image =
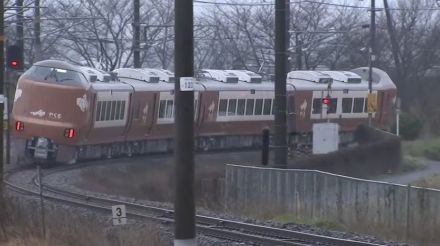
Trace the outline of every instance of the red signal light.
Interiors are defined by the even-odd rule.
[[[18,61],[16,60],[11,60],[10,63],[11,68],[17,68],[18,66]]]
[[[65,129],[64,136],[67,138],[73,138],[75,134],[75,132],[73,128],[68,128],[70,129]]]
[[[15,127],[17,131],[21,131],[24,129],[24,125],[23,122],[19,121],[17,121],[16,120]]]
[[[322,103],[325,105],[329,105],[330,103],[330,98],[326,97],[322,99]]]

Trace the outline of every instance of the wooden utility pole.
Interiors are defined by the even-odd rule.
[[[287,120],[286,106],[287,102],[286,97],[287,62],[287,55],[288,21],[289,1],[283,0],[276,0],[275,7],[275,100],[274,104],[275,112],[274,135],[274,142],[273,146],[274,150],[274,160],[273,167],[286,168],[287,164]]]
[[[193,0],[175,0],[175,66],[175,76],[176,80],[175,87],[175,155],[175,190],[174,217],[175,223],[174,231],[175,235],[174,246],[196,246],[195,218],[194,173],[194,91],[181,91],[180,83],[182,77],[193,77],[194,72],[193,35]]]
[[[134,68],[139,68],[141,67],[140,56],[140,2],[139,0],[135,0],[133,1],[134,19],[133,28],[134,32],[133,43],[133,50]]]

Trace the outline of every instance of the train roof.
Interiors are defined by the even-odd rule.
[[[297,90],[325,90],[329,88],[333,90],[368,90],[368,68],[364,67],[358,68],[349,71],[293,71],[288,73],[287,83],[293,86]],[[373,82],[372,84],[373,90],[377,90],[396,89],[396,86],[386,72],[377,68],[373,68]]]
[[[66,69],[81,72],[86,77],[93,88],[97,90],[103,90],[107,88],[114,90],[125,90],[129,89],[137,91],[169,91],[174,89],[175,76],[172,72],[164,69],[144,68],[119,68],[110,73],[94,68],[74,65],[63,61],[53,60],[45,60],[35,63],[35,65]],[[301,70],[289,72],[287,76],[287,90],[326,90],[331,87],[332,90],[368,90],[368,68],[362,67],[347,71],[315,71]],[[194,91],[242,91],[246,90],[265,91],[275,90],[273,81],[263,81],[261,76],[253,72],[245,70],[229,70],[203,69],[196,72],[194,87]],[[396,86],[386,72],[377,68],[373,68],[373,90],[396,89]]]

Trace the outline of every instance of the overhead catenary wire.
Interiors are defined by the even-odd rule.
[[[223,1],[223,2],[199,0],[194,0],[195,4],[213,5],[236,6],[241,6],[258,7],[270,5],[276,5],[272,2],[238,3],[232,2],[227,2]],[[325,5],[333,7],[342,8],[363,9],[368,10],[372,9],[368,6],[362,6],[343,4],[326,2],[322,2],[310,0],[302,0],[300,1],[290,1],[290,4],[296,4],[307,3]],[[419,8],[415,9],[407,8],[389,8],[389,10],[394,11],[436,11],[440,10],[440,7],[436,8]],[[384,8],[375,8],[376,11],[382,11]]]

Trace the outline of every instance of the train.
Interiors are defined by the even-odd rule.
[[[148,68],[119,68],[109,73],[95,68],[80,66],[57,60],[44,60],[36,63],[21,75],[17,83],[11,118],[11,126],[13,133],[26,157],[35,161],[73,164],[80,160],[172,151],[174,134],[174,74],[168,70]],[[201,69],[194,74],[194,120],[195,148],[202,151],[220,149],[254,148],[261,145],[261,132],[263,128],[272,127],[274,119],[274,82],[265,80],[259,74],[244,70],[227,70]],[[341,137],[348,139],[358,125],[367,122],[368,69],[364,67],[346,71],[292,71],[287,74],[286,91],[288,144],[294,145],[300,142],[310,142],[313,123],[324,122],[337,122],[340,127]],[[377,97],[377,109],[372,115],[372,122],[377,127],[385,129],[390,126],[393,117],[393,106],[396,99],[396,86],[386,72],[374,67],[372,88]],[[329,105],[323,105],[323,98],[327,98]]]

